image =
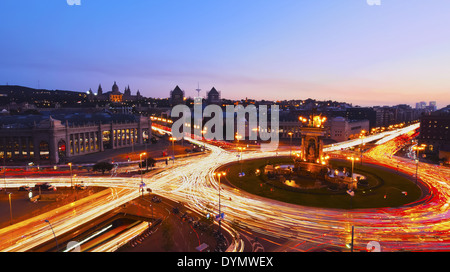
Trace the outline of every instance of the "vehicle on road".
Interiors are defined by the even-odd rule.
[[[40,190],[38,189],[50,191],[52,190],[55,190],[55,187],[49,183],[45,182],[47,183],[37,183],[34,188],[36,190]]]
[[[21,191],[30,191],[31,189],[29,186],[25,185],[21,186],[20,186],[18,190]]]
[[[83,190],[87,189],[87,186],[83,184],[76,184],[75,187],[75,189],[82,190]]]

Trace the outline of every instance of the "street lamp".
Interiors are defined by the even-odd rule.
[[[242,151],[246,149],[245,147],[238,147],[239,152],[240,150],[239,158],[238,162],[240,163],[240,168],[241,170],[239,176],[242,176],[242,171],[243,173],[242,166],[242,161],[241,163],[242,157]]]
[[[425,150],[425,147],[428,145],[423,144],[419,146],[417,146],[417,145],[413,147],[413,150],[417,151],[416,152],[416,185],[417,187],[418,179],[418,175],[419,159],[419,152]]]
[[[174,137],[170,137],[169,140],[172,141],[172,155],[173,165],[174,163],[175,158],[174,151],[174,143],[177,139]]]
[[[221,231],[221,219],[222,221],[221,214],[221,176],[226,176],[226,172],[218,172],[213,174],[215,175],[213,176],[217,176],[219,181],[219,188],[218,186],[219,194],[219,234]]]
[[[58,243],[57,238],[51,224],[49,220],[45,220],[46,223],[48,223],[53,233],[56,243],[57,251],[59,251],[59,247]]]
[[[71,162],[69,163],[68,164],[70,168],[70,172],[71,184],[71,189],[73,185],[73,180],[72,167],[72,163]]]
[[[361,164],[362,166],[363,154],[363,146],[365,145],[364,140],[366,132],[367,131],[363,130],[360,133],[359,137],[361,140],[361,145],[360,150],[361,154],[360,156]]]
[[[354,167],[354,163],[355,161],[359,161],[359,158],[352,156],[351,157],[347,157],[347,161],[348,160],[352,161],[352,169],[351,176],[353,182]]]
[[[12,221],[13,223],[12,214],[12,210],[11,197],[12,193],[10,193],[12,192],[8,193],[9,197],[10,212],[10,222],[11,226],[13,224]]]
[[[239,146],[239,140],[242,139],[242,136],[240,135],[236,132],[235,138],[237,141],[237,146]]]
[[[142,153],[140,153],[140,162],[141,170],[140,168],[141,172],[140,170],[141,174],[141,183],[143,183],[143,173],[142,169],[143,167],[142,158],[143,154],[144,156],[148,153],[144,152]]]
[[[288,134],[290,137],[290,159],[292,156],[292,138],[293,132],[288,132]]]

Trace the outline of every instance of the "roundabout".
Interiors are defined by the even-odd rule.
[[[384,167],[368,164],[358,165],[354,175],[362,178],[353,191],[353,196],[349,195],[347,184],[343,182],[337,183],[331,182],[323,178],[297,175],[288,167],[293,160],[288,157],[271,157],[262,159],[247,160],[228,164],[218,169],[228,173],[225,179],[232,185],[249,193],[263,197],[288,203],[313,207],[337,209],[357,209],[378,208],[399,207],[419,200],[421,196],[421,190],[414,183],[413,179]],[[347,169],[352,166],[347,161],[335,159],[329,162],[333,169]],[[281,167],[278,175],[270,175],[271,171],[267,171],[267,166],[275,166],[270,169]],[[245,175],[238,175],[243,171]]]
[[[425,193],[416,200],[412,199],[405,204],[368,208],[355,208],[317,207],[290,203],[250,193],[243,189],[220,182],[214,174],[225,166],[236,163],[236,153],[206,143],[209,152],[200,157],[183,158],[163,171],[144,177],[145,184],[152,189],[154,194],[182,203],[199,214],[219,214],[219,196],[221,200],[221,211],[224,215],[222,229],[233,237],[226,251],[252,251],[252,246],[261,252],[261,243],[266,251],[293,251],[297,252],[314,251],[330,248],[349,251],[348,245],[354,237],[354,250],[366,251],[368,244],[375,242],[381,244],[381,251],[449,251],[450,245],[450,172],[448,168],[424,164],[420,164],[418,185]],[[111,193],[106,195],[93,206],[87,202],[82,208],[81,203],[75,202],[67,208],[67,212],[52,213],[52,222],[56,235],[60,235],[88,219],[86,217],[99,217],[106,211],[139,197],[139,186],[141,178],[105,178],[85,177],[86,185],[111,188]],[[10,234],[1,244],[3,251],[22,251],[33,244],[54,239],[43,218],[33,218],[24,223],[13,225],[4,230]],[[412,161],[393,156],[391,145],[399,145],[394,140],[379,145],[379,148],[364,154],[364,163],[386,168],[391,171],[399,171],[399,175],[412,177],[417,170],[417,165]],[[265,159],[280,156],[289,157],[290,151],[250,151],[245,153],[246,158]],[[44,177],[33,179],[33,182],[49,182],[59,187],[70,185],[70,177]],[[18,187],[24,183],[23,179],[7,179],[7,185]],[[413,191],[408,191],[407,197],[413,197]],[[347,198],[349,204],[351,195],[341,195]],[[28,233],[27,238],[23,238],[23,233]],[[260,237],[257,244],[254,237]],[[388,191],[387,199],[391,199]],[[393,195],[398,190],[392,190]]]

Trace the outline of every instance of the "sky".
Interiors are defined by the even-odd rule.
[[[0,85],[20,85],[35,88],[81,91],[96,90],[101,83],[104,92],[110,90],[115,80],[122,92],[129,85],[134,95],[138,88],[143,96],[166,98],[178,84],[185,92],[186,96],[194,97],[199,84],[203,97],[213,86],[221,92],[222,98],[235,99],[249,98],[271,100],[305,99],[334,100],[365,106],[408,104],[413,106],[420,101],[437,101],[438,107],[450,105],[450,0],[380,0],[382,5],[369,5],[366,0],[127,0],[81,0],[81,5],[68,5],[66,0],[0,0]]]

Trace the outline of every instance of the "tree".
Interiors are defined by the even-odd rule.
[[[93,167],[93,171],[101,171],[103,175],[105,172],[106,171],[111,171],[114,165],[108,162],[97,162]]]
[[[150,167],[154,167],[156,163],[156,160],[150,157],[149,157],[145,159],[141,159],[143,160],[139,163],[139,165],[141,168],[146,167],[148,171],[149,166]]]

